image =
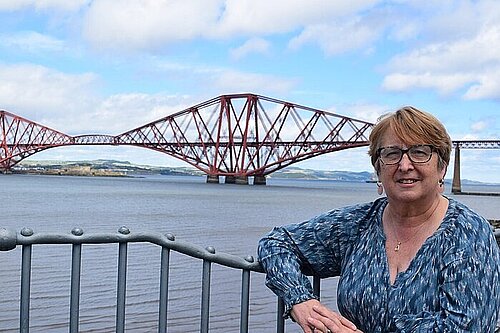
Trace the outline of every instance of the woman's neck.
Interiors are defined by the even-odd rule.
[[[447,200],[439,194],[437,196],[428,201],[428,203],[423,203],[418,205],[414,203],[404,204],[395,204],[389,200],[389,202],[384,213],[385,217],[396,223],[402,227],[417,227],[427,222],[436,216],[436,212],[439,212],[441,207],[446,204]]]

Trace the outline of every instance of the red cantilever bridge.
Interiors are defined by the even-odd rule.
[[[207,174],[207,182],[219,182],[219,176],[225,176],[225,183],[248,183],[248,177],[254,177],[254,184],[265,184],[265,176],[289,165],[326,153],[368,145],[368,135],[373,125],[372,123],[267,97],[251,94],[234,94],[220,96],[118,135],[87,135],[71,136],[49,128],[5,111],[0,111],[1,132],[0,151],[0,170],[7,171],[22,160],[36,153],[49,148],[72,145],[128,145],[142,147],[158,151],[182,160]],[[461,141],[454,147],[471,148],[500,148],[500,141],[485,141],[475,146],[466,141]]]

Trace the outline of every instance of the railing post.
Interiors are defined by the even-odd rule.
[[[211,265],[211,261],[204,259],[203,262],[202,285],[201,315],[201,319],[200,332],[203,333],[209,333],[209,317],[210,295]],[[207,247],[206,250],[210,253],[214,254],[216,250],[212,247]]]
[[[454,170],[452,182],[452,193],[460,193],[461,191],[461,186],[460,165],[460,143],[457,143],[455,147],[455,151]]]
[[[318,297],[319,300],[320,298],[321,280],[318,275],[313,275],[313,291],[314,295]]]
[[[284,302],[282,298],[278,297],[277,316],[277,333],[284,333],[285,331],[285,326],[284,311],[285,307]]]
[[[73,244],[72,251],[71,285],[70,306],[70,333],[79,333],[79,312],[80,290],[81,266],[81,244]]]
[[[168,299],[169,275],[169,269],[170,251],[171,250],[164,246],[163,245],[161,255],[161,261],[160,284],[159,311],[159,326],[158,333],[167,333],[167,321]]]
[[[20,316],[20,333],[29,333],[29,328],[30,295],[31,273],[31,265],[32,245],[22,245],[22,258],[21,281],[21,293]]]
[[[241,299],[240,322],[240,333],[248,333],[249,304],[250,284],[250,270],[242,270],[242,290]]]
[[[125,311],[126,289],[127,262],[127,252],[128,242],[120,242],[119,245],[118,268],[117,295],[116,325],[116,333],[124,333],[125,329]],[[130,233],[129,229],[125,227],[121,227],[119,230],[120,233],[126,235]]]

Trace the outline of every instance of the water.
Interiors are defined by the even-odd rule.
[[[96,178],[18,175],[1,175],[0,179],[2,214],[1,226],[19,231],[22,227],[30,227],[36,232],[69,232],[75,227],[81,227],[86,232],[116,232],[123,224],[133,231],[151,231],[174,234],[178,238],[204,247],[214,246],[218,252],[225,252],[240,256],[255,255],[257,241],[275,225],[301,221],[333,208],[360,202],[371,201],[377,197],[375,184],[326,181],[309,181],[268,179],[268,186],[217,185],[205,184],[205,177]],[[31,332],[68,332],[71,246],[61,245],[40,245],[33,247],[31,314]],[[84,245],[82,253],[82,272],[80,308],[80,332],[114,332],[115,323],[117,244],[109,245]],[[160,247],[148,244],[130,244],[128,254],[126,332],[157,332]],[[169,332],[199,332],[201,284],[201,261],[172,252],[169,300]],[[210,331],[238,332],[241,272],[213,265]],[[0,332],[18,332],[18,310],[21,248],[8,252],[0,252]],[[276,299],[264,286],[264,275],[252,274],[250,308],[250,332],[275,332]],[[488,218],[497,219],[500,197],[472,196],[454,196]],[[323,282],[322,298],[335,309],[336,278]],[[500,186],[464,186],[462,191],[481,192],[500,192]],[[300,332],[294,324],[288,324],[287,332]]]

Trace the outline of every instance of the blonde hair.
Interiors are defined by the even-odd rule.
[[[449,163],[452,146],[452,142],[443,124],[435,117],[429,113],[420,110],[411,106],[406,106],[394,112],[381,116],[372,130],[369,137],[370,145],[368,154],[370,155],[372,164],[379,175],[380,165],[378,159],[378,150],[381,146],[382,139],[387,130],[391,129],[400,140],[407,145],[424,144],[430,144],[434,147],[439,157],[438,166],[439,170],[443,170]]]

